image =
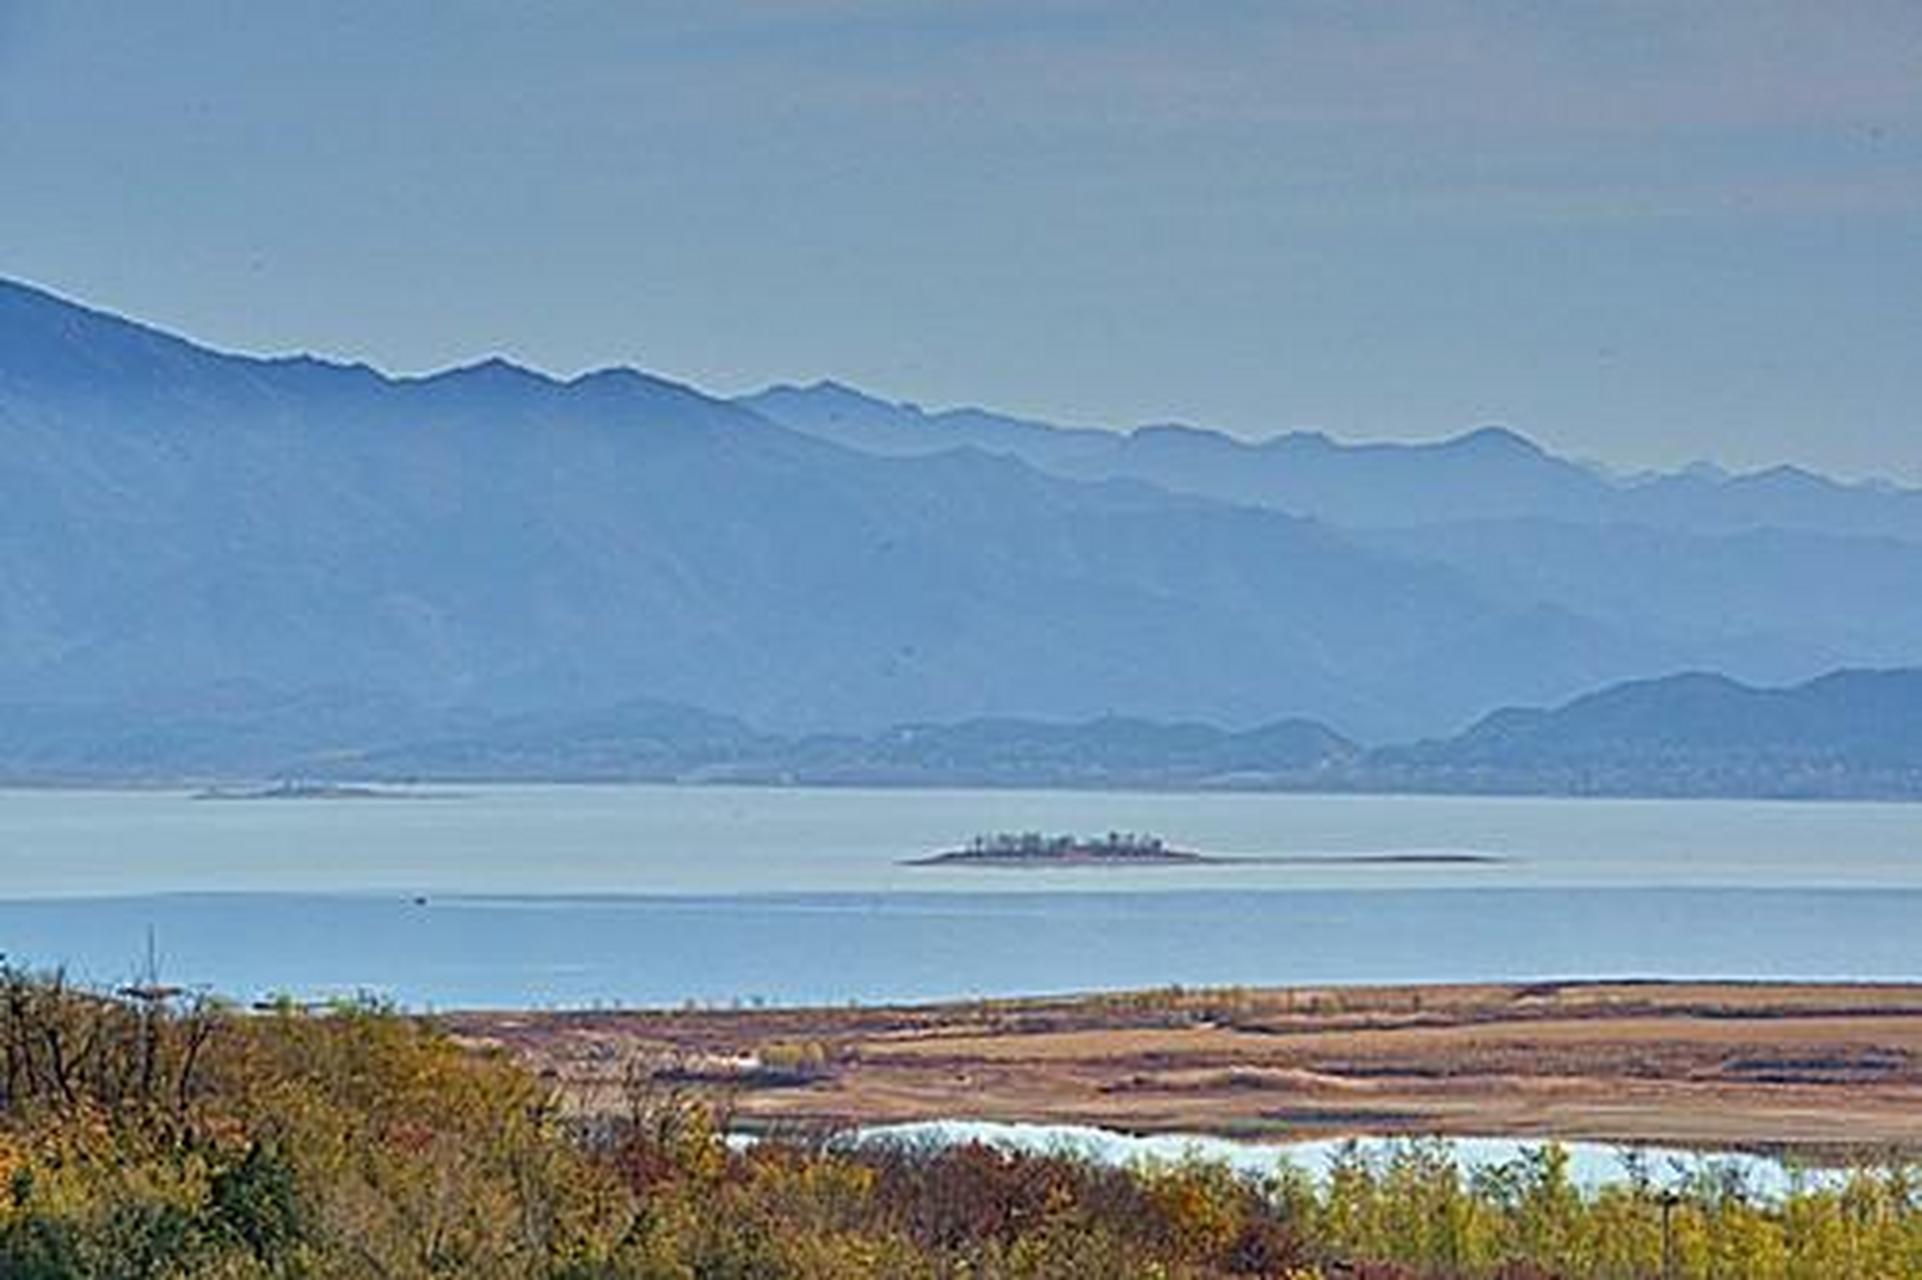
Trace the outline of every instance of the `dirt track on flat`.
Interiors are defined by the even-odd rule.
[[[577,1108],[619,1105],[625,1079],[717,1088],[744,1123],[836,1126],[961,1117],[1102,1125],[1134,1131],[1187,1131],[1284,1139],[1356,1134],[1503,1135],[1850,1154],[1922,1149],[1922,986],[1659,983],[1560,984],[1178,991],[853,1009],[452,1015],[447,1021],[463,1040],[516,1052],[553,1079]]]

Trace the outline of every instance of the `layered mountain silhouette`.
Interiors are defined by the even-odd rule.
[[[892,402],[828,380],[805,387],[777,385],[736,402],[793,429],[867,451],[898,456],[923,456],[963,446],[1020,458],[1050,473],[1086,479],[1133,478],[1178,492],[1283,510],[1345,526],[1390,528],[1458,522],[1541,520],[1728,532],[1765,528],[1922,541],[1922,491],[1875,483],[1845,484],[1789,465],[1736,475],[1704,463],[1675,472],[1624,476],[1553,455],[1511,429],[1488,425],[1452,438],[1426,443],[1343,443],[1317,431],[1288,431],[1254,442],[1213,430],[1180,425],[1149,425],[1130,429],[1072,428],[970,408],[929,412],[910,402]]]
[[[896,724],[930,725],[918,752],[981,724],[1192,725],[1234,741],[1263,726],[1310,718],[1331,761],[1351,743],[1444,736],[1507,704],[1553,704],[1612,682],[1696,667],[1777,683],[1843,665],[1899,665],[1922,652],[1922,539],[1916,494],[1806,476],[1609,478],[1496,429],[1432,445],[1357,447],[1299,434],[1256,445],[1192,429],[1070,430],[973,411],[933,416],[827,384],[727,401],[627,368],[559,380],[495,359],[425,377],[392,377],[362,365],[224,354],[22,285],[0,283],[0,748],[17,772],[249,771],[297,760],[365,760],[434,742],[480,759],[514,741],[527,762],[600,734],[607,764],[645,738],[679,761],[691,726],[744,759],[768,739],[842,744],[865,760]],[[1189,755],[1228,773],[1245,741]],[[1083,751],[1030,738],[1022,752]]]
[[[760,731],[739,718],[642,698],[593,712],[426,715],[410,705],[317,692],[285,697],[239,687],[197,700],[108,709],[12,708],[0,720],[0,779],[46,781],[260,777],[303,780],[467,782],[525,780],[712,782],[854,785],[1115,787],[1587,795],[1919,799],[1922,788],[1922,669],[1838,672],[1798,686],[1762,689],[1701,672],[1613,686],[1553,708],[1506,708],[1450,738],[1366,749],[1313,720],[1286,720],[1246,730],[1110,716],[1077,723],[989,717],[944,724],[907,724],[869,733],[783,734]]]
[[[487,726],[477,733],[386,748],[349,760],[302,761],[301,774],[449,780],[521,778],[621,779],[955,786],[1295,785],[1314,775],[1332,776],[1360,758],[1357,746],[1316,721],[1288,720],[1238,732],[1198,723],[1173,723],[1112,716],[1072,723],[1003,718],[897,726],[870,734],[774,735],[682,708],[638,704],[591,717],[531,717]]]
[[[1412,784],[1426,788],[1625,794],[1827,796],[1922,796],[1922,669],[1841,671],[1789,688],[1755,688],[1712,673],[1690,673],[1610,687],[1552,709],[1503,709],[1452,739],[1373,751],[1366,770],[1374,785]]]
[[[1618,628],[1678,661],[1765,683],[1793,682],[1844,665],[1900,665],[1922,659],[1922,492],[1888,485],[1844,484],[1790,466],[1739,475],[1702,465],[1671,473],[1624,477],[1554,456],[1510,430],[1492,427],[1426,444],[1343,444],[1317,432],[1290,432],[1255,443],[1196,428],[1070,429],[969,409],[931,413],[828,382],[804,388],[777,386],[740,402],[797,430],[888,453],[912,456],[963,445],[1020,458],[1052,474],[1089,479],[1131,478],[1177,491],[1301,514],[1335,524],[1366,545],[1457,570],[1493,599],[1530,601]]]
[[[452,779],[551,777],[878,784],[1105,786],[1149,785],[1324,790],[1402,790],[1615,795],[1922,798],[1922,669],[1842,671],[1792,687],[1758,688],[1703,672],[1625,683],[1546,709],[1503,708],[1453,738],[1366,749],[1313,721],[1289,720],[1235,733],[1209,725],[1106,717],[1076,724],[990,718],[945,725],[904,725],[873,734],[783,736],[756,732],[739,721],[656,704],[637,704],[589,717],[534,717],[477,727],[464,736],[401,745],[347,760],[303,762],[305,774]]]

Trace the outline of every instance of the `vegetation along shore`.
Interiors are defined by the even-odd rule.
[[[1383,1160],[1341,1160],[1325,1179],[1281,1171],[1265,1179],[1190,1160],[1119,1169],[1067,1155],[1018,1154],[981,1147],[848,1146],[798,1132],[742,1147],[725,1141],[726,1095],[660,1078],[634,1057],[596,1107],[583,1107],[582,1078],[554,1068],[587,1031],[671,1030],[720,1054],[738,1035],[835,1030],[858,1038],[789,1052],[792,1079],[839,1070],[849,1049],[897,1039],[906,1047],[972,1038],[1060,1049],[1063,1037],[1207,1029],[1268,1008],[1278,1042],[1348,1022],[1358,1045],[1402,1022],[1439,1008],[1442,1038],[1494,1008],[1546,1003],[1539,1041],[1569,1022],[1781,1025],[1898,1042],[1922,995],[1903,988],[1496,988],[1308,993],[1174,993],[978,1006],[969,1031],[961,1008],[824,1013],[427,1020],[361,1003],[307,1013],[287,1003],[253,1015],[152,990],[113,995],[74,989],[57,978],[6,969],[0,982],[0,1273],[9,1277],[151,1276],[776,1277],[1377,1277],[1747,1277],[1922,1276],[1922,1224],[1913,1169],[1887,1162],[1764,1198],[1714,1178],[1579,1187],[1555,1146],[1469,1177],[1435,1148],[1416,1145]]]

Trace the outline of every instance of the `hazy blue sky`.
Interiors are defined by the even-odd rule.
[[[0,2],[0,270],[238,349],[312,349],[412,371],[498,351],[557,372],[627,361],[722,392],[827,375],[934,405],[965,401],[1079,421],[1192,420],[1251,434],[1315,425],[1349,437],[1429,436],[1502,420],[1562,450],[1636,466],[1710,455],[1741,466],[1785,460],[1922,481],[1922,4],[1912,0],[1327,3],[807,0],[482,4]]]

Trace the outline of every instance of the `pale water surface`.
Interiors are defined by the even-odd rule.
[[[1134,1134],[1087,1126],[1014,1123],[971,1120],[942,1120],[871,1127],[850,1134],[850,1141],[918,1147],[977,1142],[1007,1150],[1035,1154],[1065,1154],[1116,1165],[1178,1162],[1191,1159],[1227,1166],[1256,1178],[1268,1178],[1289,1167],[1319,1180],[1341,1161],[1356,1159],[1378,1165],[1414,1148],[1447,1159],[1468,1176],[1530,1159],[1544,1149],[1543,1141],[1509,1138],[1406,1139],[1385,1137],[1254,1141],[1195,1134]],[[1844,1175],[1839,1171],[1797,1167],[1772,1157],[1740,1152],[1706,1153],[1683,1149],[1576,1141],[1556,1143],[1567,1157],[1567,1175],[1575,1185],[1589,1189],[1636,1180],[1664,1189],[1700,1184],[1735,1185],[1765,1198],[1782,1195],[1795,1186],[1838,1182]]]
[[[481,787],[431,799],[208,801],[173,792],[0,791],[0,952],[111,981],[134,972],[152,929],[168,976],[239,995],[375,990],[418,1005],[878,1000],[1146,985],[1590,976],[1922,977],[1922,805],[717,788]],[[991,829],[1145,830],[1202,851],[1303,858],[1267,865],[1040,871],[904,867],[899,862]],[[1356,864],[1339,858],[1440,852],[1488,855],[1485,864]]]

